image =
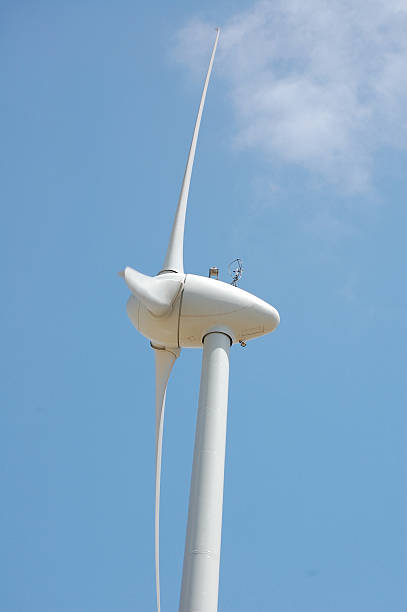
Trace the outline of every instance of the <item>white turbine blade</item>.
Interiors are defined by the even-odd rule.
[[[160,487],[163,431],[165,402],[167,385],[170,373],[175,362],[180,353],[180,349],[176,348],[172,349],[159,348],[153,347],[155,351],[156,387],[156,469],[155,492],[155,559],[156,581],[157,609],[160,612],[160,586],[159,563],[159,519],[160,497]]]
[[[217,27],[217,33],[204,85],[196,121],[183,180],[175,218],[169,243],[162,271],[172,271],[182,273],[184,272],[183,263],[183,250],[185,219],[190,183],[201,119],[205,101],[206,94],[211,73],[220,31]]]
[[[182,280],[160,276],[152,277],[143,274],[127,266],[123,272],[119,273],[124,279],[127,285],[132,292],[145,306],[148,310],[158,317],[166,314],[171,308],[183,285]]]

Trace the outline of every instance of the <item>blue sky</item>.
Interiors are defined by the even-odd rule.
[[[2,304],[3,310],[1,444],[1,608],[6,612],[146,612],[154,610],[154,379],[152,350],[127,319],[125,308],[128,291],[116,272],[128,264],[149,275],[159,271],[164,257],[215,26],[220,24],[222,32],[203,120],[190,194],[185,241],[185,271],[206,275],[210,265],[218,265],[225,281],[228,262],[239,256],[246,266],[241,286],[277,306],[282,324],[272,335],[232,349],[219,610],[229,612],[404,612],[406,608],[406,293],[405,276],[407,81],[406,6],[401,2],[309,2],[207,2],[201,7],[185,3],[88,2],[3,2],[1,10],[2,255],[3,259]],[[164,438],[161,519],[162,610],[176,611],[179,595],[201,357],[200,351],[184,350],[169,383]]]

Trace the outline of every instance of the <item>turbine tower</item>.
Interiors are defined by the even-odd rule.
[[[167,383],[175,360],[179,357],[181,348],[203,348],[203,357],[188,514],[180,604],[179,612],[217,612],[221,537],[230,347],[234,343],[247,341],[273,331],[279,324],[279,314],[275,308],[257,297],[235,286],[210,278],[184,273],[183,258],[184,227],[191,176],[203,108],[219,36],[218,28],[201,98],[171,235],[162,269],[155,277],[147,276],[127,266],[121,273],[131,293],[127,303],[127,313],[134,326],[149,340],[155,354],[156,384],[156,489],[155,512],[155,551],[157,608],[160,612],[159,547],[159,510],[163,424]]]

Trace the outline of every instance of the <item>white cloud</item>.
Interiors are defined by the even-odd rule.
[[[375,151],[384,146],[406,148],[407,138],[407,0],[338,0],[330,2],[323,0],[268,0],[253,4],[251,9],[234,15],[222,28],[216,67],[229,87],[236,120],[235,147],[259,149],[270,160],[277,159],[296,164],[356,191],[369,187],[372,159]],[[178,32],[176,55],[178,60],[201,75],[214,34],[213,25],[197,19]]]

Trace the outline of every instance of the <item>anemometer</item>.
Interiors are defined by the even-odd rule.
[[[229,264],[228,269],[229,274],[232,278],[232,282],[230,283],[234,286],[237,286],[237,284],[241,278],[243,274],[243,264],[242,259],[238,258],[234,260]]]

